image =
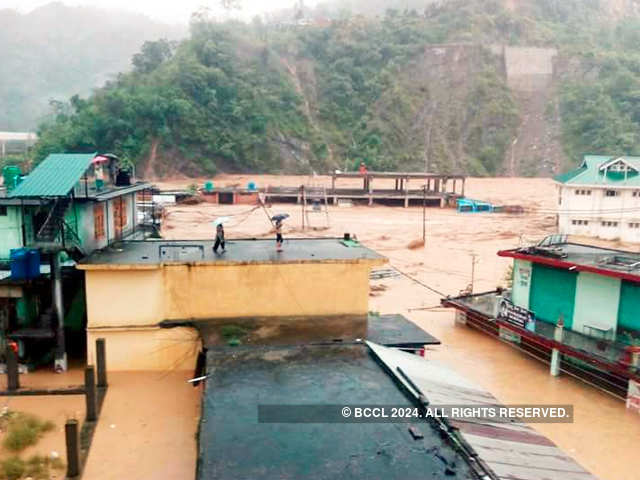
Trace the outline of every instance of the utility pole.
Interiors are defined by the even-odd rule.
[[[423,245],[426,246],[426,182],[423,186]]]
[[[475,266],[477,262],[477,256],[479,256],[475,253],[471,254],[472,259],[471,272],[471,276],[470,293],[472,294],[474,289],[475,273]]]

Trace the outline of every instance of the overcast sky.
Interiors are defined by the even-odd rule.
[[[69,5],[76,5],[93,6],[102,8],[127,10],[144,14],[156,20],[168,23],[187,23],[192,12],[203,6],[209,7],[214,14],[221,14],[220,0],[64,0],[60,2]],[[261,14],[270,11],[293,6],[297,0],[239,0],[243,8],[232,16],[249,19],[257,14]],[[28,12],[38,7],[52,2],[52,0],[0,0],[0,8],[13,8],[23,13]],[[304,0],[305,7],[317,4],[319,0]]]

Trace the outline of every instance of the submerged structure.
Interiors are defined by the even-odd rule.
[[[566,236],[551,236],[537,246],[501,251],[497,255],[514,259],[512,289],[444,299],[443,304],[459,310],[458,320],[506,340],[538,358],[552,364],[552,373],[556,375],[561,369],[628,401],[628,405],[638,409],[640,405],[639,381],[640,376],[640,255],[636,253],[603,248],[567,242]]]
[[[413,204],[444,207],[449,206],[455,206],[457,198],[464,197],[466,176],[460,175],[450,175],[414,172],[337,172],[331,174],[331,187],[310,186],[305,188],[274,186],[260,190],[267,201],[296,201],[301,204],[306,197],[336,204],[341,200],[366,202],[369,206],[375,203],[400,204],[406,207]],[[362,181],[362,188],[350,186],[344,187],[339,186],[339,181]]]

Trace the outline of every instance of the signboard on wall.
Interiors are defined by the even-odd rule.
[[[510,301],[503,298],[500,302],[498,309],[498,319],[505,321],[513,325],[525,329],[529,323],[535,322],[535,314],[529,310],[515,305]]]
[[[527,289],[530,285],[531,273],[531,268],[520,265],[517,270],[518,270],[517,280],[520,286]]]

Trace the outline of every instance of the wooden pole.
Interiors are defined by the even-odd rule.
[[[67,478],[73,478],[78,476],[80,472],[79,440],[78,423],[76,419],[70,419],[66,421],[65,428],[65,435],[67,459]]]
[[[7,387],[9,391],[14,391],[20,388],[18,364],[18,358],[16,353],[9,345],[6,349],[7,365]]]
[[[95,379],[95,375],[94,366],[88,365],[85,369],[85,388],[86,410],[86,421],[97,421],[97,403]]]
[[[107,380],[106,359],[105,338],[100,338],[96,340],[96,353],[97,375],[97,386],[101,388],[107,387]]]

